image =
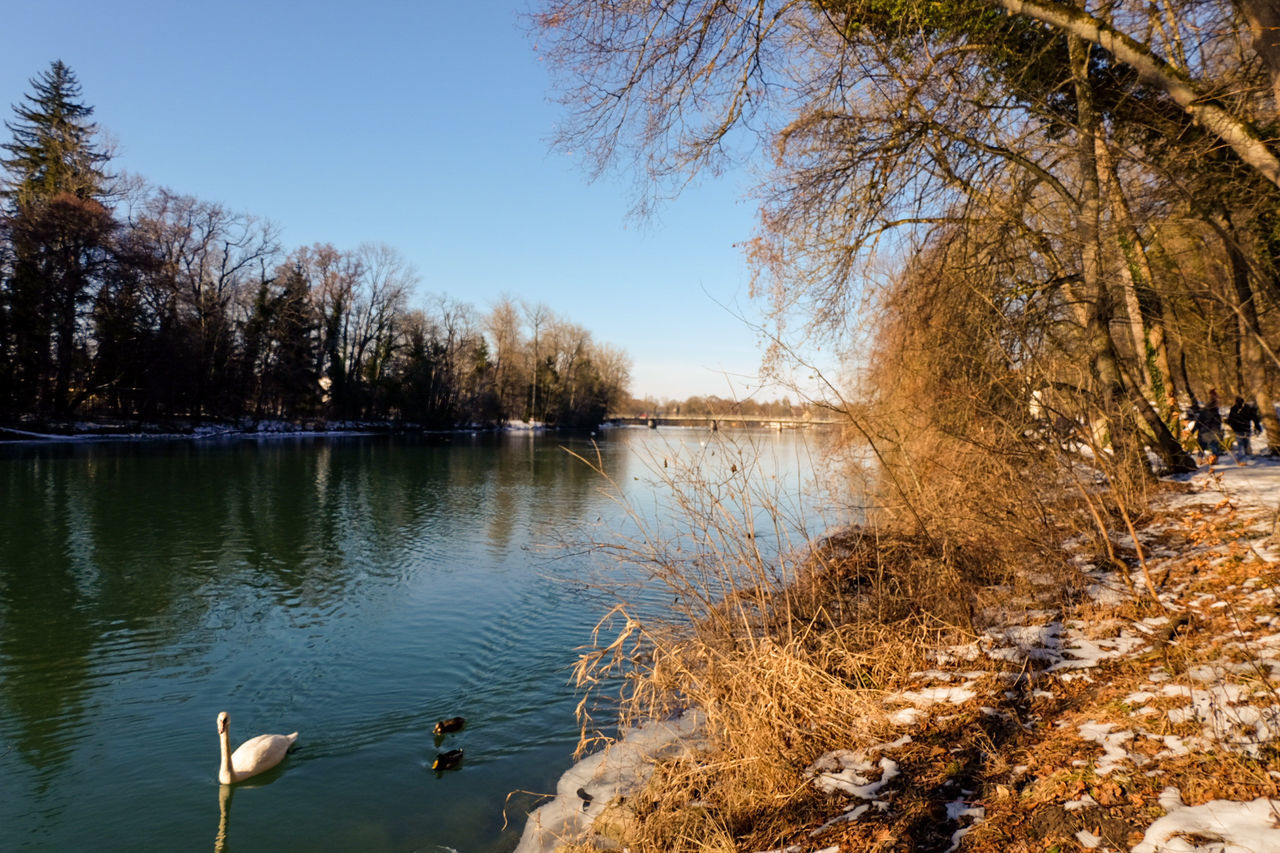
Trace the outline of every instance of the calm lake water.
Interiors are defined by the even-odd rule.
[[[513,848],[529,811],[569,765],[577,734],[569,667],[609,602],[596,585],[616,570],[592,553],[544,548],[587,524],[606,531],[625,527],[624,515],[599,476],[563,448],[596,454],[590,438],[509,434],[440,440],[369,437],[0,446],[0,850],[81,851],[196,850],[501,851]],[[674,456],[713,468],[754,456],[755,473],[793,485],[805,479],[821,438],[813,432],[755,433],[624,429],[603,432],[596,441],[604,468],[642,514],[664,505],[652,460]],[[232,747],[256,733],[300,731],[299,749],[277,770],[229,790],[217,785],[216,713],[230,711]],[[429,768],[438,749],[465,748],[463,767],[439,775]],[[438,745],[430,732],[436,719],[467,716],[466,729]]]

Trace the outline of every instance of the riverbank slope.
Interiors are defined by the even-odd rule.
[[[688,781],[713,777],[695,770],[736,760],[715,746],[692,757],[666,743],[667,758],[645,765],[658,783],[620,798],[592,786],[592,773],[571,770],[556,801],[531,817],[520,852],[603,848],[776,850],[791,853],[931,850],[994,853],[1087,850],[1179,851],[1280,850],[1280,533],[1277,528],[1280,459],[1252,457],[1245,466],[1220,465],[1164,482],[1134,536],[1114,536],[1112,546],[1125,571],[1097,566],[1083,540],[1064,542],[1075,578],[1041,575],[1031,566],[1026,588],[992,588],[968,638],[927,652],[928,661],[897,678],[868,682],[858,695],[867,701],[857,725],[790,770],[795,784],[786,798],[745,808],[727,792]],[[575,818],[544,831],[556,808]],[[657,842],[649,825],[683,829]],[[607,766],[608,756],[587,759]]]

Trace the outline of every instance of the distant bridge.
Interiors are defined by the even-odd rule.
[[[703,426],[713,430],[724,428],[759,428],[779,430],[838,425],[842,422],[838,419],[806,418],[792,418],[769,416],[728,415],[702,416],[651,414],[635,416],[608,415],[605,419],[606,423],[617,425],[632,425],[647,426],[652,429],[662,426],[692,427]]]

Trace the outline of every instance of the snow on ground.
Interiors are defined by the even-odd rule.
[[[614,800],[631,796],[645,785],[656,761],[707,748],[701,733],[701,716],[694,712],[687,712],[676,720],[648,722],[627,732],[624,737],[606,748],[579,761],[559,779],[555,798],[530,814],[515,853],[552,853],[562,841],[586,835],[595,821]],[[583,798],[579,792],[588,794],[590,799]]]
[[[90,443],[132,441],[206,440],[224,438],[280,438],[372,435],[386,430],[386,424],[349,421],[330,421],[321,428],[304,427],[290,421],[248,418],[234,425],[213,423],[199,425],[183,431],[163,432],[155,430],[129,432],[125,426],[108,429],[96,424],[77,423],[68,434],[29,431],[10,427],[0,428],[0,439],[6,444],[31,443]]]
[[[129,426],[122,424],[111,426],[84,422],[73,424],[67,434],[24,430],[12,426],[0,427],[0,444],[137,441],[202,440],[230,438],[260,439],[277,438],[351,437],[385,434],[392,425],[383,421],[330,420],[305,423],[276,419],[246,417],[234,423],[207,423],[181,431],[160,432],[158,427],[148,430],[129,431]],[[506,421],[498,429],[507,432],[538,432],[547,429],[545,422]],[[474,424],[470,427],[460,427],[444,432],[474,432],[492,428]],[[412,431],[421,429],[413,424],[400,424],[396,428]]]
[[[911,742],[910,736],[905,736],[892,743],[876,745],[866,751],[836,750],[826,753],[804,772],[816,787],[827,793],[841,793],[865,802],[852,804],[840,815],[831,819],[810,833],[810,837],[817,837],[836,824],[857,819],[874,807],[882,812],[890,807],[889,801],[877,799],[877,794],[899,774],[899,766],[896,761],[883,756],[873,763],[870,758],[878,752],[891,750]],[[871,777],[876,770],[880,771],[877,780]]]
[[[1261,798],[1246,802],[1215,800],[1193,807],[1186,807],[1177,788],[1167,788],[1159,799],[1167,814],[1149,827],[1141,843],[1132,848],[1132,853],[1192,853],[1196,851],[1221,851],[1225,853],[1263,853],[1280,850],[1280,829],[1276,825],[1280,809],[1280,801]]]

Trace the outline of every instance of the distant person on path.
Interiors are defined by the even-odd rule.
[[[1215,464],[1222,451],[1222,421],[1216,389],[1210,389],[1208,401],[1200,407],[1193,403],[1192,410],[1198,444],[1201,450],[1209,454],[1208,464]]]
[[[1249,401],[1246,405],[1246,409],[1249,415],[1254,434],[1261,435],[1263,431],[1260,409],[1255,401]]]
[[[1252,432],[1254,418],[1249,406],[1241,396],[1237,396],[1234,401],[1228,413],[1226,420],[1227,425],[1231,430],[1235,438],[1237,452],[1243,457],[1250,456],[1250,436]],[[1256,406],[1251,407],[1256,411]]]

